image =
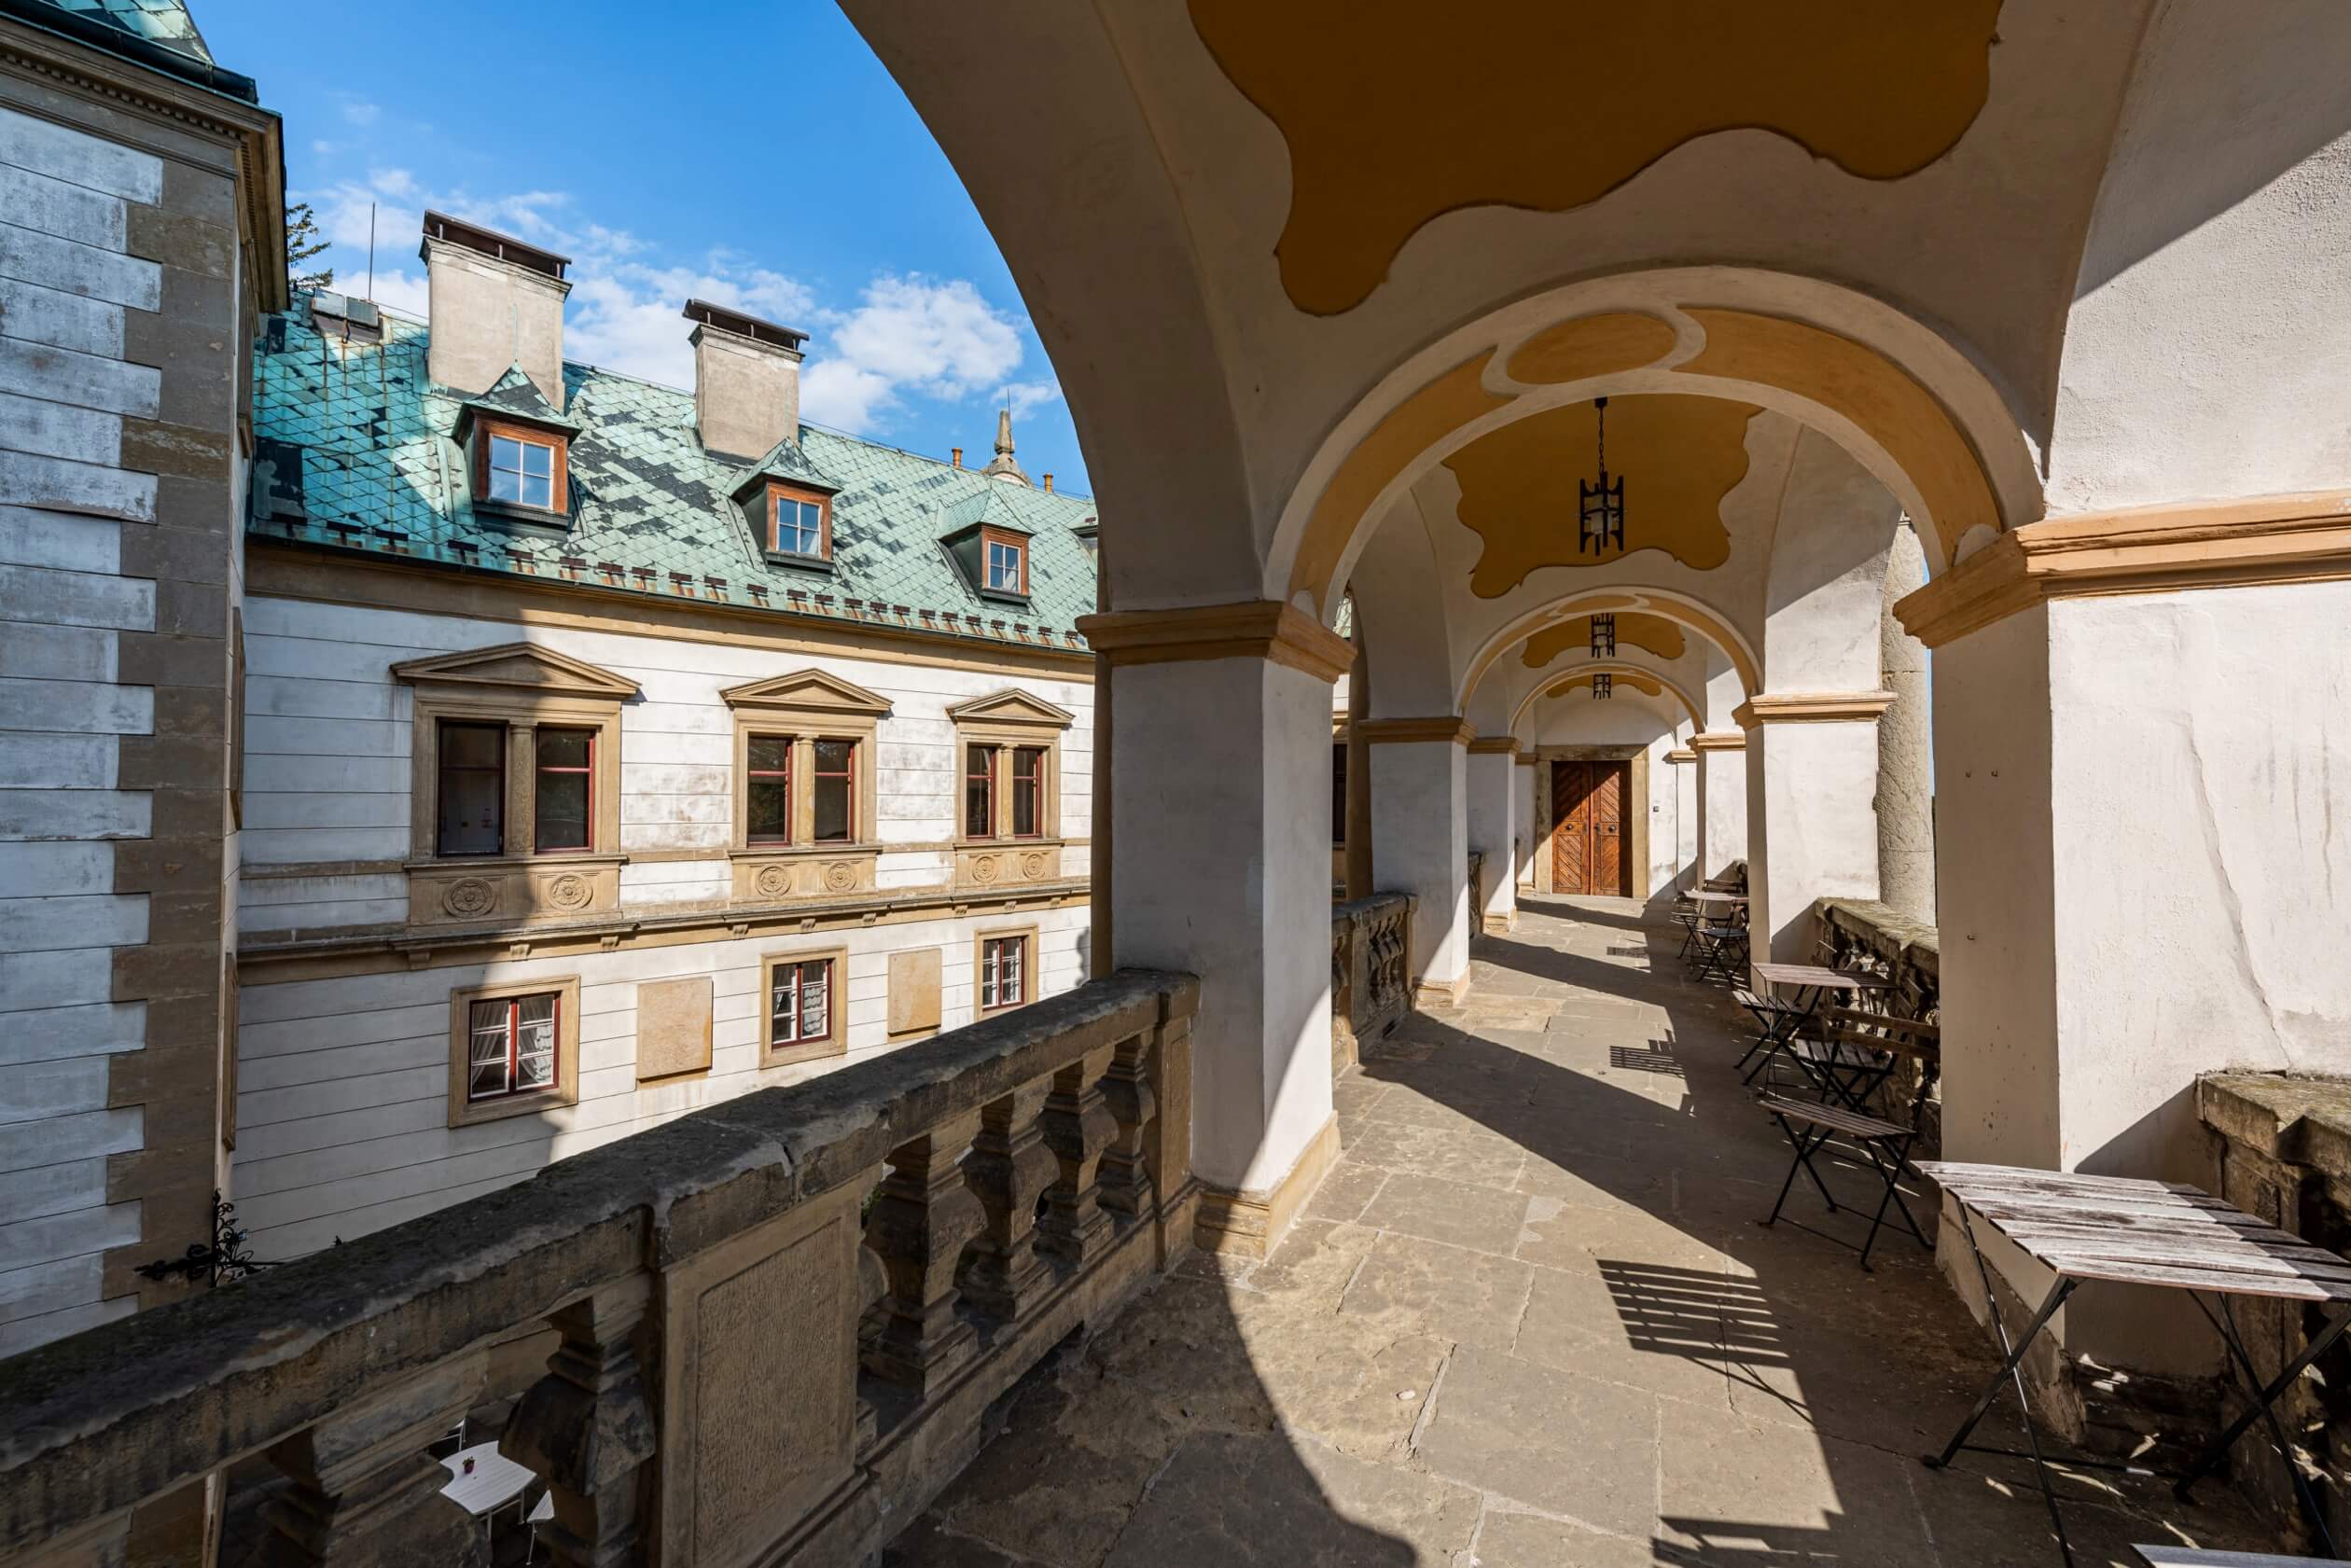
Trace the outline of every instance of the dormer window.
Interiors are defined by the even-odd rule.
[[[477,503],[525,512],[560,514],[567,510],[567,436],[532,424],[478,414],[474,422]]]
[[[507,436],[493,436],[490,439],[489,499],[548,509],[553,509],[554,446],[549,442],[533,441]]]
[[[801,490],[779,484],[769,485],[769,534],[766,547],[770,554],[822,562],[830,559],[830,499],[817,492]]]
[[[984,572],[983,586],[988,592],[1025,596],[1027,592],[1026,542],[1018,535],[990,529],[982,531]]]

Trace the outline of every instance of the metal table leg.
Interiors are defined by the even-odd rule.
[[[2038,1479],[2067,1568],[2074,1568],[2075,1560],[2049,1476],[2049,1467],[2031,1413],[2020,1365],[2034,1339],[2074,1290],[2079,1282],[2060,1276],[2021,1337],[2011,1345],[1999,1309],[1988,1265],[1982,1256],[1965,1203],[1958,1205],[1965,1233],[1975,1260],[1984,1296],[1987,1311],[2007,1360],[1940,1455],[1924,1458],[1929,1468],[1945,1468],[1961,1450],[1996,1395],[2004,1381],[2013,1383]]]
[[[2293,1449],[2274,1408],[2274,1402],[2301,1373],[2351,1326],[2351,1307],[2339,1313],[2288,1368],[2265,1388],[2259,1383],[2257,1371],[2234,1325],[2233,1310],[2225,1297],[2217,1297],[2220,1310],[2217,1315],[2196,1291],[2188,1293],[2219,1332],[2233,1358],[2232,1370],[2252,1400],[2251,1407],[2215,1440],[2174,1486],[2175,1494],[2184,1501],[2190,1500],[2192,1485],[2214,1466],[2257,1418],[2265,1422],[2278,1449],[2301,1508],[2329,1559],[2340,1560],[2317,1501],[2294,1460]]]

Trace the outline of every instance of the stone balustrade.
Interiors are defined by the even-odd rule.
[[[264,1561],[348,1567],[483,1562],[482,1530],[439,1492],[447,1474],[427,1450],[481,1398],[492,1348],[536,1335],[552,1346],[545,1375],[523,1392],[499,1447],[549,1483],[555,1517],[544,1533],[560,1565],[833,1564],[863,1561],[977,1451],[986,1408],[1076,1327],[1103,1322],[1189,1244],[1198,1189],[1189,1180],[1189,1033],[1199,988],[1189,976],[1126,972],[809,1082],[737,1098],[554,1164],[526,1181],[180,1303],[102,1326],[0,1364],[0,1564],[119,1563],[131,1509],[262,1454],[276,1469]]]
[[[1836,966],[1887,977],[1894,984],[1874,1005],[1903,1017],[1933,1020],[1940,1017],[1939,933],[1936,928],[1873,901],[1826,899],[1815,908]],[[1940,1079],[1913,1062],[1902,1062],[1885,1086],[1887,1108],[1898,1117],[1915,1117],[1921,1132],[1916,1157],[1931,1158],[1941,1148]]]
[[[1357,1064],[1359,1042],[1384,1034],[1410,1009],[1411,986],[1407,964],[1411,923],[1417,901],[1406,894],[1382,894],[1332,907],[1331,1026],[1334,1074]]]

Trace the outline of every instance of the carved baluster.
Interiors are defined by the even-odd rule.
[[[480,1356],[467,1356],[342,1406],[305,1431],[281,1440],[268,1450],[269,1459],[293,1482],[265,1509],[271,1531],[257,1557],[268,1568],[395,1568],[420,1563],[480,1568],[488,1561],[485,1532],[465,1509],[440,1493],[451,1475],[427,1450],[463,1418],[482,1389],[484,1366]]]
[[[1105,1097],[1102,1081],[1117,1048],[1106,1044],[1088,1052],[1083,1061],[1057,1073],[1040,1120],[1046,1144],[1054,1153],[1060,1175],[1046,1194],[1047,1211],[1040,1226],[1039,1247],[1050,1256],[1073,1264],[1083,1264],[1100,1253],[1111,1235],[1111,1221],[1101,1206],[1098,1176],[1102,1155],[1117,1134],[1117,1123]]]
[[[965,1297],[999,1321],[1015,1322],[1050,1284],[1050,1270],[1036,1253],[1036,1203],[1055,1176],[1058,1162],[1045,1144],[1038,1117],[1051,1086],[1050,1080],[1039,1080],[986,1104],[967,1170],[986,1214],[985,1229],[966,1255],[960,1282]]]
[[[1114,1123],[1114,1134],[1102,1159],[1099,1189],[1102,1207],[1129,1220],[1149,1213],[1152,1197],[1151,1174],[1145,1141],[1146,1130],[1158,1109],[1148,1073],[1152,1031],[1147,1031],[1119,1044],[1102,1084],[1102,1093]]]
[[[525,1393],[499,1446],[501,1453],[534,1470],[550,1484],[554,1518],[537,1532],[561,1568],[613,1568],[641,1561],[644,1551],[647,1464],[658,1449],[658,1432],[640,1353],[652,1282],[642,1277],[554,1313],[549,1320],[563,1339],[549,1360],[549,1372]]]
[[[956,1269],[966,1243],[982,1229],[985,1218],[980,1200],[967,1188],[959,1162],[979,1130],[981,1113],[976,1109],[899,1146],[888,1156],[891,1171],[882,1183],[867,1219],[866,1243],[881,1258],[890,1282],[881,1333],[863,1356],[868,1371],[925,1395],[973,1356],[977,1343],[973,1328],[957,1316]]]

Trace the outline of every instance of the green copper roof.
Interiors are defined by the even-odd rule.
[[[86,18],[209,64],[215,62],[183,0],[46,0],[56,10]]]
[[[698,441],[692,395],[580,364],[565,364],[563,423],[578,427],[569,443],[569,525],[536,527],[474,507],[454,432],[466,406],[549,411],[535,389],[514,370],[477,399],[428,381],[426,326],[384,314],[381,345],[320,332],[304,296],[290,312],[267,318],[256,352],[254,534],[370,554],[769,610],[781,616],[879,624],[986,642],[1081,649],[1073,622],[1095,607],[1094,562],[1074,530],[1094,521],[1092,501],[990,479],[931,459],[811,426],[751,464],[709,455]],[[817,571],[767,560],[733,494],[758,471],[833,487],[833,569]],[[939,540],[981,518],[1031,535],[1027,605],[981,599]]]

